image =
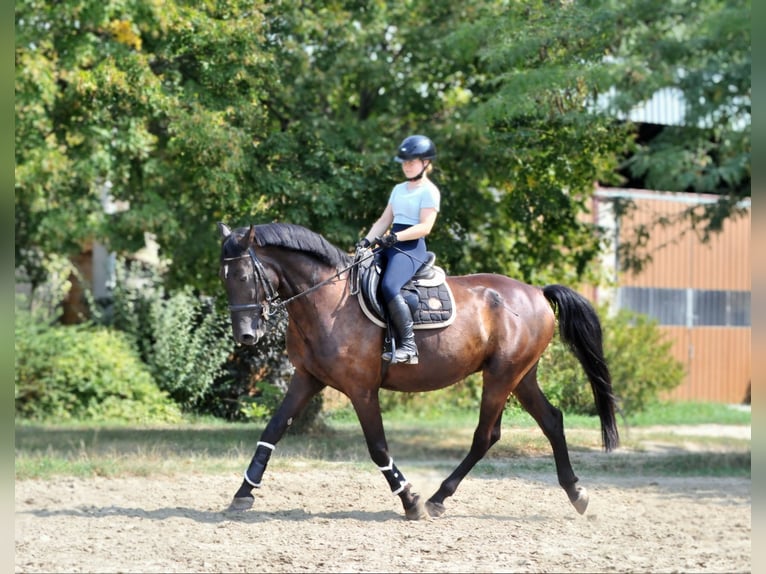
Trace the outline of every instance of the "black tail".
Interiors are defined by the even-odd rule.
[[[560,285],[550,285],[543,288],[544,296],[553,306],[558,318],[560,337],[577,358],[582,366],[590,382],[594,397],[597,411],[600,419],[603,445],[606,451],[611,451],[619,445],[619,437],[615,417],[615,400],[612,390],[611,376],[603,352],[601,325],[597,314],[589,301],[571,288]]]

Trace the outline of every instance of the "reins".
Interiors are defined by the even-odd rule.
[[[338,271],[328,278],[285,300],[279,300],[279,296],[268,277],[266,270],[262,263],[258,260],[252,247],[245,254],[234,257],[223,258],[223,262],[237,260],[249,257],[253,265],[253,274],[257,283],[264,289],[265,295],[266,307],[260,303],[248,303],[228,306],[229,310],[234,312],[255,309],[264,309],[263,314],[266,319],[273,316],[290,303],[299,298],[305,296],[339,278],[343,274],[350,270],[357,270],[360,264],[375,255],[376,251],[372,250],[367,254],[360,257],[358,251],[351,264]]]

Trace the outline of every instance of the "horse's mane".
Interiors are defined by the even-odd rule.
[[[275,246],[310,254],[320,261],[330,266],[337,268],[349,265],[352,258],[345,252],[333,245],[322,236],[300,225],[284,223],[270,223],[255,226],[255,240],[257,246],[262,247]],[[239,234],[246,234],[250,228],[241,228],[235,231]]]

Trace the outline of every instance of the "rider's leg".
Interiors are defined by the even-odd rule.
[[[394,363],[399,363],[418,364],[418,351],[415,343],[411,310],[401,294],[398,294],[387,303],[387,310],[397,336],[397,347],[394,353],[390,351],[385,352],[382,356],[384,360]]]
[[[387,351],[382,355],[383,360],[395,363],[417,363],[418,354],[413,331],[413,319],[411,310],[400,291],[403,286],[411,279],[425,255],[419,252],[425,248],[419,248],[422,241],[404,242],[386,250],[386,256],[387,262],[385,271],[381,280],[381,290],[390,321],[396,336],[396,352]],[[402,244],[402,248],[397,247]]]

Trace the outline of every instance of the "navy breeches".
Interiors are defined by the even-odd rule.
[[[424,238],[414,240],[402,241],[397,243],[392,247],[384,249],[381,253],[383,259],[384,271],[381,281],[381,290],[384,300],[387,304],[399,293],[401,289],[413,276],[426,259],[426,244]],[[409,227],[408,225],[395,224],[391,230],[395,233]]]

